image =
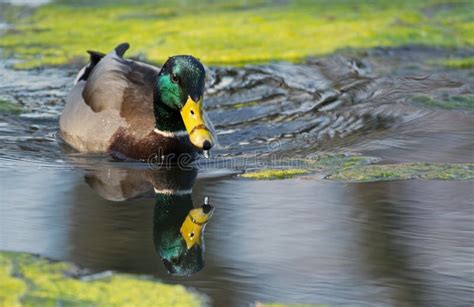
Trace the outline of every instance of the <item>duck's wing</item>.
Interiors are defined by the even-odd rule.
[[[155,67],[135,61],[124,59],[123,55],[129,44],[121,44],[114,51],[106,55],[98,52],[88,51],[91,57],[90,62],[77,76],[75,84],[66,100],[66,104],[60,118],[60,129],[63,139],[72,146],[81,151],[96,152],[106,151],[110,144],[110,140],[119,129],[123,129],[139,138],[149,134],[155,128],[155,120],[153,106],[153,85],[159,70]]]
[[[158,69],[152,66],[142,63],[122,58],[129,46],[126,42],[116,47],[115,50],[105,56],[99,53],[88,51],[91,55],[91,66],[84,72],[83,78],[87,81],[82,94],[85,103],[95,112],[100,112],[106,109],[114,109],[122,111],[131,107],[141,109],[145,106],[153,110],[153,82],[154,78],[158,73]]]

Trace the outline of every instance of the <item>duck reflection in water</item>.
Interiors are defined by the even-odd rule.
[[[190,275],[202,269],[204,264],[203,259],[204,242],[203,237],[203,231],[205,226],[212,214],[213,209],[210,205],[205,203],[201,208],[193,208],[190,194],[181,196],[158,194],[154,213],[154,238],[155,248],[161,257],[166,268],[171,274],[180,275]]]
[[[154,170],[104,168],[88,172],[85,178],[88,185],[103,198],[113,201],[122,201],[141,198],[154,197],[155,201],[153,221],[153,239],[156,251],[159,255],[169,273],[176,275],[190,275],[201,270],[204,265],[203,255],[204,251],[204,229],[211,217],[214,209],[210,204],[207,196],[200,207],[194,208],[192,198],[192,189],[198,173],[197,169],[183,170],[177,168]]]

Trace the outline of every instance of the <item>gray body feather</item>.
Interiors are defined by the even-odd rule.
[[[146,64],[124,59],[117,55],[115,50],[101,59],[93,69],[86,80],[81,80],[81,75],[76,78],[76,83],[67,98],[65,107],[60,118],[60,132],[63,139],[74,148],[83,152],[106,152],[110,145],[111,139],[120,128],[137,138],[143,137],[150,133],[155,128],[155,119],[153,111],[153,81],[160,69]],[[85,68],[79,73],[84,74]]]

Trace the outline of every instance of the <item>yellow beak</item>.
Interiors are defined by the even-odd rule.
[[[190,211],[182,225],[180,229],[180,232],[186,243],[188,249],[189,249],[196,244],[201,245],[202,232],[205,226],[211,217],[213,212],[213,210],[205,212],[202,208],[195,208]]]
[[[214,144],[214,139],[212,134],[207,127],[202,115],[203,114],[202,107],[202,101],[195,101],[190,97],[188,97],[187,101],[181,110],[181,115],[190,139],[191,143],[197,148],[203,150],[209,150]]]

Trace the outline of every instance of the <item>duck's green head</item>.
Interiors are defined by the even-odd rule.
[[[204,150],[209,150],[214,144],[214,136],[206,124],[203,114],[203,101],[205,78],[205,70],[199,60],[189,55],[177,55],[169,58],[163,66],[157,78],[157,105],[155,108],[157,117],[167,117],[165,113],[180,113],[182,120],[181,127],[185,128],[193,145],[199,149]],[[158,123],[161,118],[157,118]]]

